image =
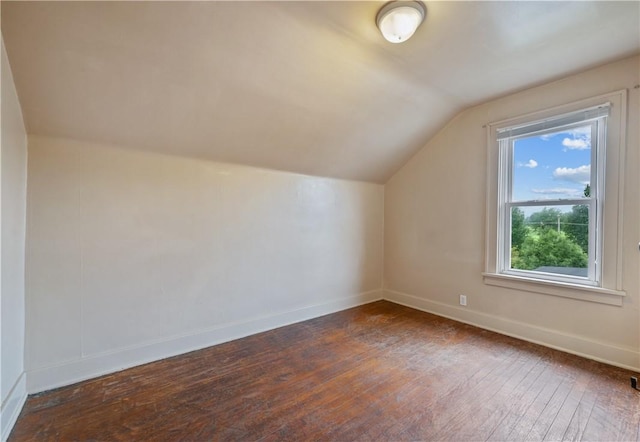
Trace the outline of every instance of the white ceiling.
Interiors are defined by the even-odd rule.
[[[147,150],[324,176],[379,182],[384,182],[460,110],[477,103],[640,51],[640,2],[427,2],[427,20],[410,41],[399,45],[386,42],[375,28],[375,16],[382,2],[2,2],[2,30],[29,133],[74,138]]]

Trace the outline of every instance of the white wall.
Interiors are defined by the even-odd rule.
[[[99,146],[76,141],[29,136],[29,150],[27,280],[27,342],[28,390],[35,392],[323,314],[381,298],[384,188],[380,185],[321,178]]]
[[[7,437],[26,399],[26,383],[24,374],[25,316],[25,239],[27,140],[20,107],[4,45],[2,41],[1,68],[1,173],[1,274],[0,308],[1,314],[1,355],[0,359],[1,433],[2,441]]]
[[[640,201],[639,90],[634,88],[640,81],[640,58],[633,57],[471,108],[458,115],[385,185],[385,298],[411,306],[619,365],[640,369],[639,330],[638,241],[640,237],[639,205]],[[482,276],[485,254],[485,217],[487,154],[485,124],[611,92],[629,88],[628,101],[627,149],[623,207],[623,288],[627,294],[621,307],[485,285]],[[458,294],[468,295],[468,307],[459,307]]]

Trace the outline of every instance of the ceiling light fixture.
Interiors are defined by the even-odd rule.
[[[386,40],[393,43],[400,43],[408,40],[422,23],[426,15],[426,6],[420,1],[393,1],[384,5],[377,14],[376,21],[377,26]]]

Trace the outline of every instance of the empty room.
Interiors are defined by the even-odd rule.
[[[0,356],[1,441],[162,441],[253,440],[400,441],[640,440],[640,1],[129,1],[1,1],[1,46]]]

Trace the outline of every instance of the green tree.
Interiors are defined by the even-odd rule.
[[[581,248],[581,247],[568,237],[566,233],[551,229],[541,229],[541,230],[530,232],[525,239],[518,253],[512,256],[512,268],[528,270],[532,270],[544,266],[569,267],[586,268],[588,260],[587,254]]]
[[[527,235],[528,230],[525,224],[525,217],[524,213],[521,209],[517,207],[512,208],[511,220],[512,224],[511,231],[511,246],[519,250],[525,239]]]
[[[574,205],[570,213],[566,217],[565,223],[563,224],[562,229],[567,235],[571,239],[577,243],[585,253],[588,253],[588,244],[589,236],[588,232],[589,216],[589,209],[587,205]]]
[[[566,215],[565,224],[563,224],[562,230],[581,247],[584,252],[588,254],[588,247],[589,233],[588,229],[589,221],[589,209],[587,205],[577,205],[572,207],[572,211]],[[591,192],[589,183],[587,184],[583,192],[584,198],[589,198]]]
[[[548,228],[557,228],[558,218],[562,219],[563,215],[561,211],[555,208],[550,208],[546,207],[539,211],[534,213],[529,216],[527,220],[529,225],[533,228],[537,229]]]

